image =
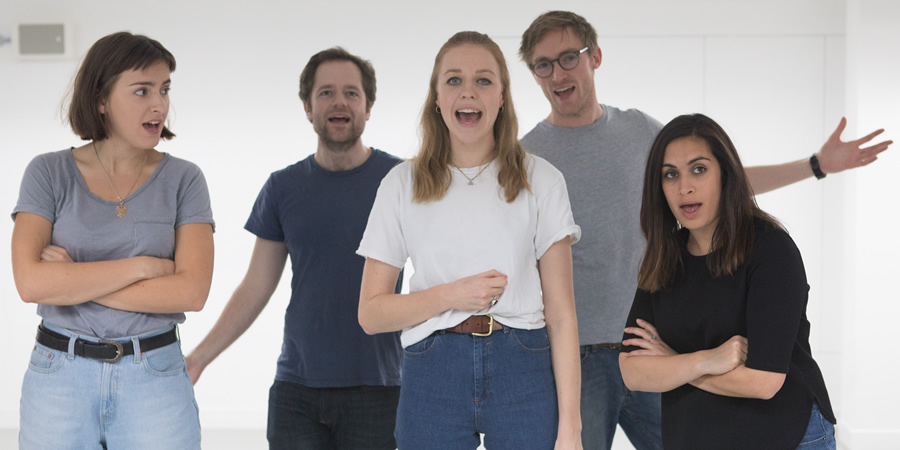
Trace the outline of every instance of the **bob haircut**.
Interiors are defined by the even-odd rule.
[[[319,66],[323,63],[331,61],[348,61],[353,63],[360,69],[363,90],[366,96],[366,103],[367,111],[369,111],[374,103],[376,98],[376,81],[374,68],[370,62],[348,52],[344,49],[340,47],[334,47],[319,52],[312,56],[301,73],[300,78],[300,84],[299,97],[304,104],[308,104],[314,86],[316,73]]]
[[[721,126],[707,116],[700,114],[678,116],[662,128],[652,144],[645,171],[640,220],[641,229],[647,242],[645,253],[639,270],[638,287],[649,292],[661,290],[673,282],[683,267],[681,252],[688,233],[682,230],[667,202],[662,187],[662,168],[667,147],[672,142],[680,138],[695,137],[704,140],[721,168],[721,191],[717,225],[712,237],[711,252],[707,259],[708,268],[715,277],[730,275],[745,261],[754,243],[756,225],[761,224],[766,227],[782,227],[778,221],[758,207],[735,146]]]
[[[518,130],[518,123],[510,91],[510,76],[504,56],[498,45],[487,35],[471,31],[464,31],[455,34],[443,45],[436,56],[421,120],[422,143],[419,152],[413,160],[414,173],[413,201],[423,203],[440,200],[449,188],[451,180],[450,166],[451,156],[451,142],[448,128],[440,114],[435,111],[437,100],[437,84],[441,62],[445,54],[453,48],[464,45],[475,45],[483,48],[491,53],[499,66],[502,89],[503,106],[498,114],[493,127],[495,145],[493,152],[499,163],[498,181],[504,192],[506,201],[512,203],[522,189],[530,190],[524,163],[525,153],[517,138]]]
[[[550,32],[565,30],[571,32],[582,41],[583,45],[588,47],[588,51],[591,55],[598,47],[598,39],[596,29],[583,17],[573,12],[565,11],[549,11],[536,18],[522,35],[519,53],[520,59],[528,65],[532,64],[533,51],[537,44]]]
[[[68,120],[73,132],[84,140],[100,141],[109,137],[109,121],[99,110],[99,106],[107,100],[112,88],[123,72],[131,70],[144,70],[159,62],[164,62],[172,73],[176,67],[174,56],[157,41],[142,35],[135,35],[128,32],[117,32],[99,39],[89,50],[76,74],[70,104],[68,110]],[[160,137],[167,140],[176,136],[164,124]]]

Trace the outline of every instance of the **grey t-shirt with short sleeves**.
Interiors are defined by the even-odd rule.
[[[638,110],[623,110],[602,104],[603,116],[591,125],[575,128],[557,127],[543,120],[521,140],[524,149],[544,158],[563,173],[567,184],[574,220],[583,228],[580,244],[572,247],[575,297],[581,345],[620,342],[637,284],[637,274],[645,245],[639,223],[644,171],[651,143],[662,126],[658,121]]]
[[[202,172],[195,164],[166,154],[150,178],[126,198],[127,216],[116,217],[117,202],[103,200],[90,192],[75,162],[71,149],[38,155],[29,164],[23,177],[17,204],[12,214],[13,221],[19,211],[43,216],[53,224],[51,244],[65,248],[75,263],[123,259],[139,255],[174,259],[176,227],[190,223],[208,223],[214,226],[208,189]],[[184,313],[166,314],[139,313],[112,309],[93,302],[87,302],[75,305],[38,305],[37,311],[44,321],[78,334],[108,339],[138,335],[184,322]]]

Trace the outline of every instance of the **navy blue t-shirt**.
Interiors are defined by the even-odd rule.
[[[401,159],[372,148],[371,156],[361,165],[348,171],[328,171],[317,164],[313,155],[284,169],[272,173],[259,194],[245,228],[260,238],[286,243],[292,266],[291,298],[285,316],[283,344],[275,379],[315,388],[361,386],[398,386],[400,382],[401,347],[398,332],[366,335],[359,324],[357,313],[362,273],[365,259],[355,253],[363,234],[381,180]]]

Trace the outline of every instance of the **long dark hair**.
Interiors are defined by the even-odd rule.
[[[730,275],[746,260],[755,239],[755,225],[760,222],[772,227],[782,227],[778,221],[758,207],[748,180],[734,145],[722,127],[707,116],[700,114],[678,116],[661,129],[652,144],[645,171],[640,221],[641,229],[647,242],[638,277],[638,287],[653,293],[672,283],[683,264],[681,257],[685,236],[667,202],[662,187],[662,167],[667,146],[672,142],[683,137],[695,137],[704,140],[720,166],[721,176],[721,194],[718,209],[718,221],[711,242],[711,252],[707,258],[707,264],[711,273],[716,277]]]

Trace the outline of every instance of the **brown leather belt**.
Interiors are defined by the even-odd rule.
[[[444,330],[446,332],[464,334],[471,334],[477,336],[488,336],[494,331],[503,329],[503,325],[495,320],[492,315],[475,315],[471,316],[461,323],[454,327],[448,328]]]

